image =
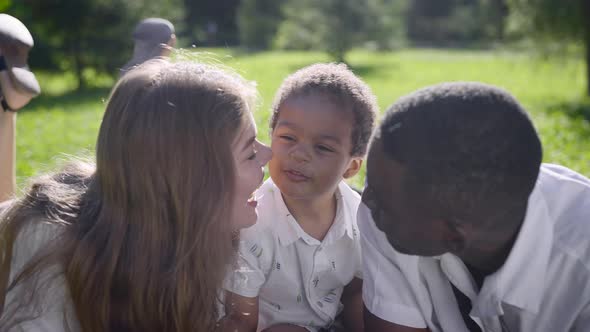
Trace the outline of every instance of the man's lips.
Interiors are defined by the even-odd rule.
[[[289,179],[290,180],[294,182],[303,182],[309,180],[310,178],[301,172],[292,169],[288,169],[284,171],[284,172]]]

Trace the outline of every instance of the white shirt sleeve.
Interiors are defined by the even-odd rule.
[[[585,306],[585,307],[580,313],[576,319],[573,327],[571,331],[576,332],[589,331],[590,329],[590,303]]]
[[[396,253],[389,243],[384,233],[377,229],[366,206],[361,204],[358,215],[358,222],[361,235],[361,241],[363,256],[363,302],[367,309],[373,314],[382,319],[399,325],[417,328],[423,328],[428,327],[421,313],[411,286],[397,261]],[[415,257],[407,256],[413,260]]]
[[[254,226],[252,228],[242,231],[241,236],[236,265],[229,275],[226,279],[224,288],[228,291],[244,297],[258,297],[261,288],[266,281],[265,264],[269,249],[264,247],[264,236],[257,237],[263,241],[256,241]]]
[[[14,321],[25,320],[7,329],[10,332],[25,331],[38,332],[65,331],[65,323],[71,331],[80,331],[79,327],[67,288],[67,282],[59,265],[53,265],[45,268],[37,275],[36,294],[31,305],[19,306],[19,300],[28,297],[30,290],[21,284],[17,285],[6,294],[4,310],[12,313]],[[40,221],[31,223],[22,229],[16,239],[11,264],[11,281],[22,270],[32,257],[48,243],[57,240],[61,230],[58,226]]]

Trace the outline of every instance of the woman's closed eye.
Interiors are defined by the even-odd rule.
[[[251,154],[247,159],[249,160],[253,160],[256,159],[257,154],[258,152],[256,148],[254,147],[253,146],[253,150]]]

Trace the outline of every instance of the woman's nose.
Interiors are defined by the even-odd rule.
[[[258,150],[258,152],[261,156],[260,160],[261,162],[261,166],[265,166],[270,160],[272,157],[272,151],[270,147],[264,144],[261,144]]]

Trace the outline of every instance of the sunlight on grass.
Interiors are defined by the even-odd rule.
[[[590,176],[590,101],[583,96],[584,87],[583,64],[581,60],[569,59],[547,60],[516,53],[504,52],[448,51],[428,50],[405,50],[393,53],[371,53],[363,51],[353,51],[347,59],[354,71],[365,79],[377,96],[382,111],[399,97],[423,86],[446,81],[480,81],[500,86],[512,92],[528,110],[541,136],[545,149],[544,161],[562,164]],[[57,163],[56,158],[63,154],[92,155],[105,100],[108,96],[108,88],[99,88],[81,93],[70,92],[75,85],[73,74],[52,75],[43,73],[38,76],[45,95],[35,100],[18,117],[18,163],[17,168],[19,184],[23,183],[24,179],[38,172],[53,169]],[[227,49],[213,50],[214,58],[235,68],[248,79],[257,81],[261,98],[260,108],[255,112],[261,140],[269,143],[268,129],[269,111],[275,91],[286,76],[299,68],[315,62],[330,60],[324,54],[312,52],[266,52],[249,54]],[[351,183],[362,188],[364,169]],[[100,86],[105,86],[109,81],[102,78]]]

